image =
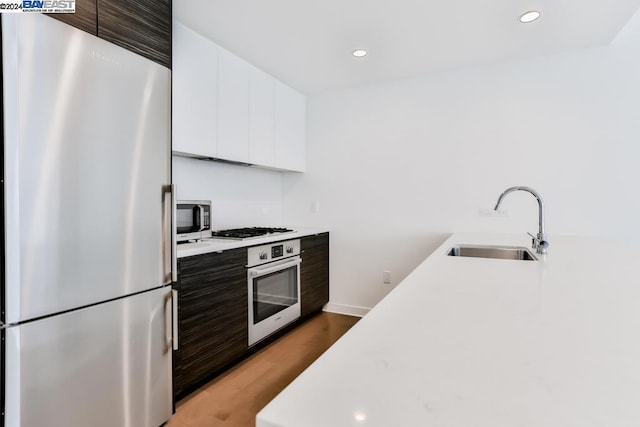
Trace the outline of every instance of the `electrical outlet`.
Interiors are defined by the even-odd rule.
[[[316,201],[311,202],[311,204],[310,209],[312,213],[318,213],[320,209],[320,202],[316,200]]]
[[[391,282],[391,271],[383,271],[383,283],[388,284],[392,283]]]
[[[508,218],[509,216],[509,211],[506,209],[498,209],[497,211],[493,209],[485,208],[479,208],[479,209],[478,213],[480,217],[493,218]]]

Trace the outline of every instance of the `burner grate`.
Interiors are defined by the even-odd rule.
[[[264,236],[272,234],[292,232],[295,230],[279,227],[249,227],[245,228],[241,228],[222,230],[212,232],[212,237],[216,238],[245,239]]]

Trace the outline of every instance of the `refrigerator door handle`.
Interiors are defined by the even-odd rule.
[[[178,291],[173,288],[171,292],[172,308],[172,345],[174,351],[179,349],[178,324]]]
[[[170,215],[165,215],[165,222],[164,229],[167,230],[170,236],[170,242],[166,246],[165,263],[168,257],[169,258],[170,270],[166,275],[164,281],[164,286],[177,281],[177,247],[176,224],[176,185],[174,184],[164,186],[165,202],[166,203],[166,195],[171,194],[170,202],[171,204]],[[166,213],[166,204],[164,208]]]
[[[173,319],[173,292],[169,290],[164,296],[164,337],[164,353],[168,352],[172,349],[173,345],[172,338],[173,340],[173,334],[172,330],[173,324],[172,317]]]
[[[176,199],[177,193],[177,189],[176,184],[170,184],[171,190],[172,198],[171,196],[172,210],[171,233],[171,279],[173,282],[177,282],[177,203]]]

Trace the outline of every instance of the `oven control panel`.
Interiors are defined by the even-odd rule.
[[[247,266],[251,267],[257,265],[279,260],[298,255],[300,254],[300,240],[298,239],[292,240],[284,241],[257,246],[249,247],[247,251],[248,261]]]
[[[282,257],[284,253],[283,250],[283,246],[281,243],[280,245],[276,245],[271,247],[271,258],[274,259],[280,257]]]

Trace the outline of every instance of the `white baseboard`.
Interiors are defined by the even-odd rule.
[[[323,307],[323,311],[334,313],[347,315],[359,317],[364,317],[370,310],[370,308],[361,307],[338,304],[329,302]]]

